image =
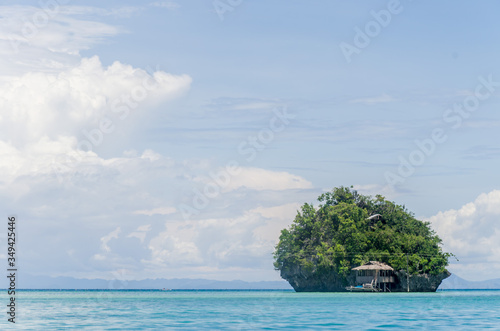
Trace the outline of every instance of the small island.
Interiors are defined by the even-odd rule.
[[[322,194],[317,200],[321,203],[317,208],[307,203],[303,205],[289,228],[282,230],[274,255],[275,261],[274,266],[297,292],[343,292],[348,291],[435,292],[443,280],[451,275],[446,269],[449,257],[454,255],[442,251],[441,240],[431,228],[429,223],[418,220],[404,206],[398,205],[377,194],[374,198],[360,194],[351,187],[338,187],[327,193]]]

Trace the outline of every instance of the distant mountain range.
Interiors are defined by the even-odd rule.
[[[219,290],[231,289],[240,290],[255,290],[259,289],[266,290],[276,289],[281,290],[288,290],[293,288],[285,281],[270,281],[248,282],[239,280],[227,281],[222,281],[202,279],[149,279],[129,281],[97,279],[80,279],[69,277],[58,277],[32,276],[20,274],[18,284],[18,288],[25,289],[109,289],[113,290],[124,289],[177,289],[181,290],[185,289],[202,290],[200,289]]]
[[[183,290],[187,289],[198,290],[204,289],[211,290],[223,290],[227,289],[242,290],[255,290],[259,289],[266,290],[290,290],[293,288],[285,281],[271,281],[249,282],[239,280],[227,281],[222,281],[202,279],[147,279],[135,281],[108,280],[102,279],[80,279],[69,277],[59,277],[33,276],[20,274],[18,280],[17,287],[23,289],[164,289],[174,289]],[[481,281],[468,281],[452,273],[450,277],[444,280],[438,290],[467,289],[500,289],[500,278],[496,279]],[[5,288],[6,283],[2,283],[0,287]]]
[[[440,286],[438,290],[462,289],[500,289],[500,278],[482,281],[469,281],[462,278],[454,274],[453,274],[443,281]]]

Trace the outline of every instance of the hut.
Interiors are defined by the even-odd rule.
[[[375,291],[384,291],[382,292],[390,291],[394,282],[395,282],[394,269],[390,266],[384,263],[376,261],[371,261],[363,265],[352,269],[352,270],[356,271],[356,280],[357,288],[373,289]]]

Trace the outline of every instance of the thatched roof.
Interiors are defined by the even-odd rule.
[[[388,265],[384,263],[376,261],[371,261],[363,265],[352,269],[353,270],[387,270],[394,271],[394,269]]]

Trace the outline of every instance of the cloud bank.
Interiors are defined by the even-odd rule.
[[[436,231],[443,241],[444,249],[455,254],[461,262],[450,259],[451,264],[450,271],[455,272],[461,277],[471,280],[481,280],[497,278],[500,271],[500,190],[496,190],[480,195],[472,202],[466,204],[457,210],[453,209],[439,213],[427,219]]]
[[[0,73],[0,207],[18,215],[20,240],[18,245],[24,272],[36,275],[138,279],[160,277],[197,277],[256,280],[278,279],[272,267],[272,253],[281,229],[292,221],[298,205],[289,201],[301,201],[313,185],[303,178],[287,172],[264,169],[252,166],[244,167],[215,201],[192,220],[185,221],[176,208],[195,187],[209,180],[209,174],[219,169],[211,160],[177,160],[152,149],[143,141],[136,142],[140,150],[131,150],[127,143],[110,139],[115,135],[127,137],[138,118],[171,111],[169,102],[183,96],[191,88],[192,78],[188,75],[174,75],[159,69],[139,68],[117,61],[105,66],[97,56],[83,57],[80,52],[124,31],[120,28],[95,20],[105,16],[128,17],[136,12],[130,7],[109,11],[91,7],[65,6],[48,9],[25,6],[1,6],[0,11]],[[175,2],[162,1],[150,5],[170,9],[179,7]],[[103,145],[113,149],[112,157],[102,152]]]

